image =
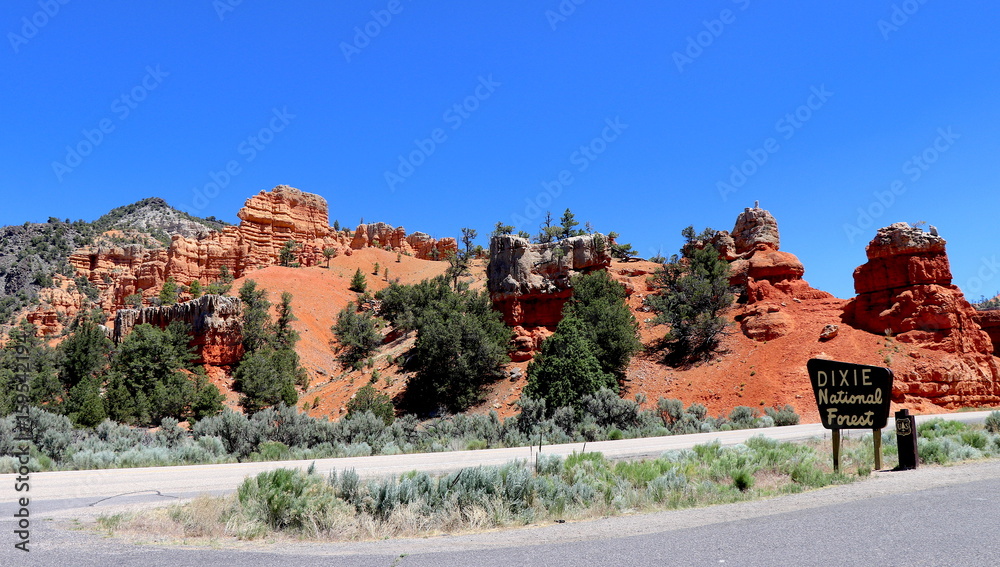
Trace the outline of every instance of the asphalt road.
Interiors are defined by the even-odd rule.
[[[316,557],[334,554],[350,558],[350,565],[442,565],[509,564],[570,565],[565,559],[576,557],[574,565],[643,564],[644,558],[656,558],[656,564],[708,564],[699,561],[710,555],[717,556],[712,564],[763,564],[745,561],[753,549],[771,549],[782,524],[790,535],[810,522],[796,506],[831,508],[844,504],[849,508],[817,524],[810,539],[831,540],[829,551],[858,549],[872,538],[878,548],[902,544],[892,523],[913,523],[908,501],[898,504],[902,494],[925,487],[916,502],[935,502],[929,509],[960,500],[964,519],[976,505],[971,496],[935,496],[938,490],[985,494],[993,502],[1000,465],[980,466],[978,482],[964,482],[973,477],[951,474],[919,486],[903,481],[956,469],[928,468],[906,473],[884,473],[876,479],[859,485],[896,490],[892,494],[852,496],[854,487],[838,487],[787,498],[795,509],[784,513],[794,516],[774,526],[773,501],[692,510],[473,536],[343,545],[302,544],[290,549],[211,551],[158,550],[53,528],[51,520],[91,517],[126,507],[160,505],[199,494],[230,492],[248,475],[279,467],[308,467],[309,461],[37,473],[30,478],[32,554],[16,553],[13,514],[16,510],[15,475],[0,475],[0,547],[0,565],[21,565],[24,557],[47,558],[43,564],[105,565],[109,563],[154,565],[219,564],[270,565],[281,555],[299,564],[330,564]],[[363,476],[394,474],[416,469],[439,472],[484,464],[499,464],[516,459],[531,459],[536,447],[492,450],[317,460],[318,472],[354,467]],[[637,458],[717,440],[728,446],[761,434],[780,440],[801,440],[828,433],[817,424],[787,427],[593,443],[587,444],[587,451],[600,451],[610,458]],[[769,564],[809,564],[813,554],[795,555],[813,544],[800,541],[783,551],[802,560],[789,561],[768,552]],[[986,510],[970,515],[985,525],[968,526],[973,535],[991,533]],[[566,454],[583,449],[582,443],[542,447],[543,454]],[[831,555],[823,564],[854,564],[854,555]],[[950,415],[964,421],[981,421],[989,412]],[[819,506],[810,494],[830,494],[833,498]],[[734,535],[719,538],[719,524],[726,524]],[[771,518],[758,529],[758,522],[745,522],[756,516]],[[926,533],[917,543],[941,540]],[[877,506],[866,506],[878,498],[890,499]],[[915,564],[959,564],[957,562],[919,562]],[[742,516],[744,524],[729,525]],[[880,553],[864,557],[890,557]],[[687,558],[675,563],[671,557]],[[992,554],[992,547],[979,547]],[[628,557],[614,554],[627,551]]]

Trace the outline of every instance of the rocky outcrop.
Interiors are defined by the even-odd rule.
[[[993,354],[1000,356],[1000,310],[987,310],[985,311],[975,311],[973,314],[973,319],[990,338],[993,344]]]
[[[856,298],[845,307],[845,320],[854,326],[874,333],[895,335],[898,340],[930,348],[959,353],[992,353],[992,342],[975,321],[975,312],[957,286],[952,285],[952,276],[943,238],[904,223],[897,223],[880,229],[866,248],[868,261],[854,271]]]
[[[444,259],[450,254],[458,253],[457,239],[449,237],[437,240],[422,232],[417,232],[407,235],[403,227],[396,228],[383,222],[369,224],[360,224],[355,231],[350,245],[351,249],[360,249],[368,247],[386,248],[421,259],[428,260]]]
[[[173,322],[180,321],[190,326],[192,337],[191,345],[196,348],[197,358],[196,363],[217,366],[229,366],[238,362],[242,356],[242,303],[239,298],[215,295],[206,295],[194,300],[169,306],[119,310],[116,314],[112,338],[115,343],[121,343],[138,324],[149,324],[163,329]]]
[[[745,335],[756,340],[765,341],[787,335],[794,327],[794,320],[782,311],[788,300],[824,300],[832,298],[831,294],[812,288],[803,278],[805,267],[794,254],[780,250],[780,237],[776,220],[770,212],[756,206],[752,208],[747,208],[738,216],[732,233],[721,231],[713,237],[712,242],[719,251],[721,256],[730,262],[730,284],[740,289],[742,306],[735,315]]]
[[[795,320],[787,313],[783,312],[781,304],[765,303],[758,303],[744,309],[736,318],[740,323],[742,332],[749,338],[759,341],[769,341],[786,335],[795,329]]]
[[[87,298],[77,290],[74,283],[63,276],[57,274],[54,278],[56,287],[40,289],[38,296],[39,304],[34,310],[27,313],[25,318],[36,327],[39,335],[43,337],[51,337],[56,336],[69,326],[71,322],[87,306]]]
[[[779,250],[780,238],[776,220],[770,212],[756,206],[745,210],[738,216],[732,233],[720,230],[711,241],[720,252],[721,256],[730,262],[731,284],[741,289],[743,300],[749,304],[761,301],[784,298],[809,299],[830,299],[831,295],[813,288],[803,280],[804,266],[794,254]]]
[[[1000,399],[1000,369],[993,355],[993,342],[976,321],[981,318],[966,300],[958,287],[952,284],[952,276],[943,238],[904,223],[896,223],[879,230],[866,249],[868,261],[854,271],[856,297],[845,306],[843,319],[846,323],[872,333],[894,335],[899,342],[950,354],[943,357],[922,357],[915,352],[915,369],[897,374],[893,395],[897,402],[921,397],[944,407],[997,403]]]
[[[761,208],[757,204],[752,208],[747,208],[738,217],[732,233],[735,255],[740,256],[764,248],[770,248],[778,251],[780,247],[780,238],[776,220],[770,212]]]
[[[241,220],[240,226],[231,226],[193,238],[174,234],[168,249],[150,248],[137,244],[122,246],[100,246],[76,251],[69,260],[78,275],[85,277],[101,292],[100,304],[108,313],[124,308],[128,296],[138,293],[148,298],[156,295],[168,277],[185,286],[196,280],[205,285],[219,278],[224,265],[233,277],[240,277],[253,270],[277,264],[280,251],[288,241],[296,241],[295,260],[301,267],[325,264],[324,250],[332,248],[340,255],[350,255],[354,250],[377,245],[422,259],[442,259],[459,248],[454,238],[435,239],[419,231],[409,235],[402,227],[396,228],[384,223],[362,224],[354,232],[333,230],[330,226],[327,202],[322,197],[287,186],[279,186],[251,197],[237,215]]]
[[[560,320],[563,305],[573,295],[570,279],[573,275],[609,268],[611,259],[606,237],[599,233],[572,237],[556,242],[532,245],[527,239],[511,235],[500,235],[492,237],[490,247],[490,261],[487,268],[488,288],[495,307],[503,314],[505,322],[511,326],[554,328]]]

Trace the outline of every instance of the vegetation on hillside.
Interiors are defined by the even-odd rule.
[[[299,338],[298,333],[290,327],[295,318],[291,308],[292,294],[284,291],[277,309],[278,315],[276,322],[271,323],[269,312],[271,304],[266,297],[266,290],[258,289],[255,280],[247,280],[240,289],[240,297],[243,303],[243,337],[244,356],[234,372],[234,388],[241,393],[240,406],[248,413],[253,414],[263,409],[281,404],[294,406],[298,398],[296,386],[306,387],[308,377],[294,348]]]
[[[681,232],[685,239],[680,258],[676,255],[655,272],[651,282],[659,293],[648,295],[645,303],[656,312],[655,324],[668,324],[668,331],[657,347],[665,351],[665,361],[674,364],[687,364],[703,360],[715,353],[728,324],[723,316],[732,304],[733,296],[729,282],[729,266],[709,240],[715,232],[708,228],[698,236],[691,225]]]
[[[540,352],[528,367],[528,382],[523,394],[531,398],[544,399],[551,410],[565,406],[579,407],[585,397],[605,388],[617,392],[619,383],[625,376],[625,371],[633,354],[641,348],[638,338],[638,325],[626,304],[624,287],[603,271],[597,271],[590,274],[576,275],[572,280],[574,296],[563,308],[563,317],[553,335],[543,342]]]
[[[407,387],[404,405],[414,411],[431,412],[442,410],[452,412],[465,410],[480,400],[482,386],[502,377],[502,365],[508,361],[507,350],[511,334],[485,292],[473,292],[461,287],[455,291],[445,275],[413,285],[392,284],[375,296],[382,301],[382,316],[396,328],[403,332],[416,331],[416,341],[407,367],[416,372]]]

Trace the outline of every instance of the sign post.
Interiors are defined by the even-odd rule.
[[[861,365],[822,359],[811,359],[806,363],[819,410],[821,422],[826,429],[832,429],[834,470],[839,472],[840,458],[840,429],[872,429],[876,471],[881,468],[881,430],[885,427],[888,417],[893,375],[889,368]]]

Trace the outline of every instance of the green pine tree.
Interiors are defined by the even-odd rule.
[[[686,239],[681,258],[675,256],[656,271],[652,283],[659,293],[647,296],[646,302],[657,314],[654,323],[669,325],[669,329],[659,346],[667,350],[666,360],[674,364],[695,362],[705,358],[716,350],[728,324],[723,315],[733,303],[733,294],[730,288],[729,266],[709,240],[714,232],[707,228],[701,235],[695,235],[693,227],[688,227],[681,233]]]
[[[614,376],[603,371],[587,337],[585,324],[575,316],[570,315],[564,317],[558,325],[555,333],[543,342],[541,352],[528,366],[528,383],[523,392],[524,396],[536,399],[544,399],[550,412],[560,407],[578,406],[583,396],[594,393],[605,388],[617,391],[618,385]]]
[[[564,316],[575,317],[583,323],[583,331],[591,346],[592,351],[601,365],[602,371],[616,376],[619,380],[624,379],[625,373],[632,356],[642,348],[638,335],[638,324],[625,302],[626,294],[624,286],[615,280],[605,270],[574,276],[571,281],[574,295],[564,308]]]
[[[350,285],[350,290],[359,293],[363,293],[367,290],[367,285],[365,275],[362,271],[358,268],[352,278]]]
[[[179,294],[179,289],[172,277],[168,277],[164,283],[158,296],[160,301],[161,305],[172,305],[177,302]]]

